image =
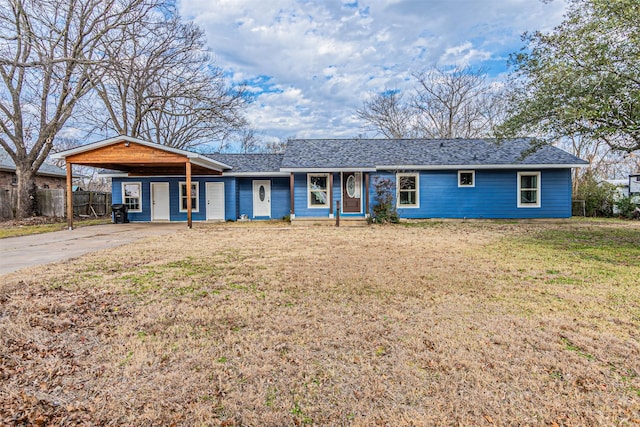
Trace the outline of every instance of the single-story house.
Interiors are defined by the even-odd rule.
[[[614,201],[616,202],[622,198],[626,197],[630,197],[632,202],[640,206],[640,173],[636,174],[631,174],[625,179],[612,179],[604,181],[616,186],[617,191],[614,197]],[[619,214],[619,208],[614,204],[613,209],[613,214]]]
[[[192,221],[283,218],[288,215],[293,220],[334,218],[338,211],[342,217],[364,219],[370,216],[375,202],[375,187],[378,180],[389,179],[395,186],[394,202],[400,218],[562,218],[571,216],[571,168],[587,166],[588,162],[550,145],[534,149],[530,140],[521,139],[498,142],[482,139],[429,140],[425,139],[290,139],[283,154],[201,154],[169,147],[125,136],[119,136],[58,153],[55,157],[66,159],[69,174],[74,163],[121,171],[112,175],[113,202],[127,205],[129,221],[187,221],[190,227]]]
[[[64,189],[66,184],[66,173],[64,169],[51,164],[43,163],[36,174],[34,181],[37,188],[41,188]],[[16,167],[14,162],[4,148],[0,147],[0,190],[10,191],[12,188],[17,186]]]

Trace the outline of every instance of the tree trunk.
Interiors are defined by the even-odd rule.
[[[17,190],[16,207],[16,218],[20,219],[31,216],[36,212],[34,212],[35,200],[34,201],[35,194],[31,191],[35,186],[34,175],[31,171],[30,167],[16,163]]]

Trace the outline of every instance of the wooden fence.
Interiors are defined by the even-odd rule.
[[[88,191],[77,191],[73,193],[73,206],[74,216],[90,216],[97,217],[109,215],[111,214],[111,193]]]
[[[97,217],[106,216],[111,214],[111,193],[88,191],[78,191],[73,193],[73,208],[74,216],[79,217]],[[63,189],[36,189],[37,215],[51,217],[66,217],[66,191]],[[14,218],[16,202],[16,192],[13,188],[9,190],[0,190],[0,219],[10,219]]]

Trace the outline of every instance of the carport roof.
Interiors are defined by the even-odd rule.
[[[183,165],[188,162],[194,167],[194,174],[210,171],[220,172],[233,169],[229,165],[200,154],[163,145],[127,136],[119,136],[88,144],[72,149],[56,153],[53,158],[65,160],[70,163],[128,172],[132,174],[166,174],[171,173],[184,174]]]

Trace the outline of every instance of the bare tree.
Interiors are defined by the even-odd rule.
[[[221,140],[246,124],[242,115],[243,95],[241,88],[232,90],[226,86],[224,76],[221,70],[212,66],[210,56],[205,50],[203,31],[193,23],[183,23],[175,10],[169,9],[144,22],[139,22],[124,29],[116,36],[126,41],[108,53],[112,61],[94,69],[96,93],[104,105],[109,118],[104,127],[117,133],[145,139],[178,148],[188,148],[214,139]],[[92,121],[97,122],[103,112],[98,110]]]
[[[261,134],[251,127],[248,127],[241,130],[238,134],[240,138],[240,153],[252,153],[260,151],[260,136]]]
[[[403,103],[403,96],[398,90],[394,90],[378,94],[368,101],[364,101],[362,109],[357,110],[357,114],[367,125],[369,130],[374,131],[383,135],[387,138],[395,138],[399,139],[412,137],[415,132],[415,115],[410,106]]]
[[[16,216],[20,218],[29,214],[29,190],[33,185],[34,176],[48,155],[53,145],[54,138],[71,116],[79,100],[91,90],[94,79],[90,76],[96,64],[106,59],[106,52],[111,51],[119,40],[109,35],[143,19],[156,5],[157,0],[0,0],[0,78],[0,145],[5,149],[16,165],[17,185],[17,203]]]
[[[416,81],[415,93],[405,101],[399,91],[386,91],[363,103],[363,108],[357,111],[357,115],[365,122],[368,128],[389,138],[408,138],[412,137],[431,138],[472,138],[490,136],[494,127],[502,121],[504,114],[500,100],[501,92],[498,87],[489,84],[482,70],[475,70],[468,67],[449,69],[435,67],[430,70],[414,73]]]
[[[490,92],[484,72],[466,67],[449,70],[443,68],[435,67],[433,69],[413,74],[418,83],[412,106],[419,112],[418,116],[420,133],[429,138],[472,138],[489,134],[489,122],[486,109],[492,104],[488,98]]]
[[[100,170],[94,167],[78,165],[74,165],[74,171],[73,184],[81,186],[83,189],[93,191],[104,191],[111,192],[110,188],[111,184],[109,179],[104,177],[100,176]],[[78,147],[83,144],[81,141],[75,138],[67,137],[57,137],[55,145],[52,149],[52,152],[60,152]],[[65,159],[59,159],[52,162],[59,167],[64,168],[65,164]]]
[[[288,144],[289,139],[294,139],[294,137],[291,138],[283,139],[273,142],[269,142],[264,145],[264,149],[262,151],[266,153],[277,154],[284,153]]]
[[[599,180],[625,178],[636,171],[640,170],[640,158],[632,153],[625,153],[611,147],[606,141],[586,135],[576,135],[578,134],[564,138],[557,144],[562,148],[581,158],[590,161],[589,167],[583,168],[575,168],[572,173],[573,175],[573,190],[575,194],[586,177],[593,177]]]

